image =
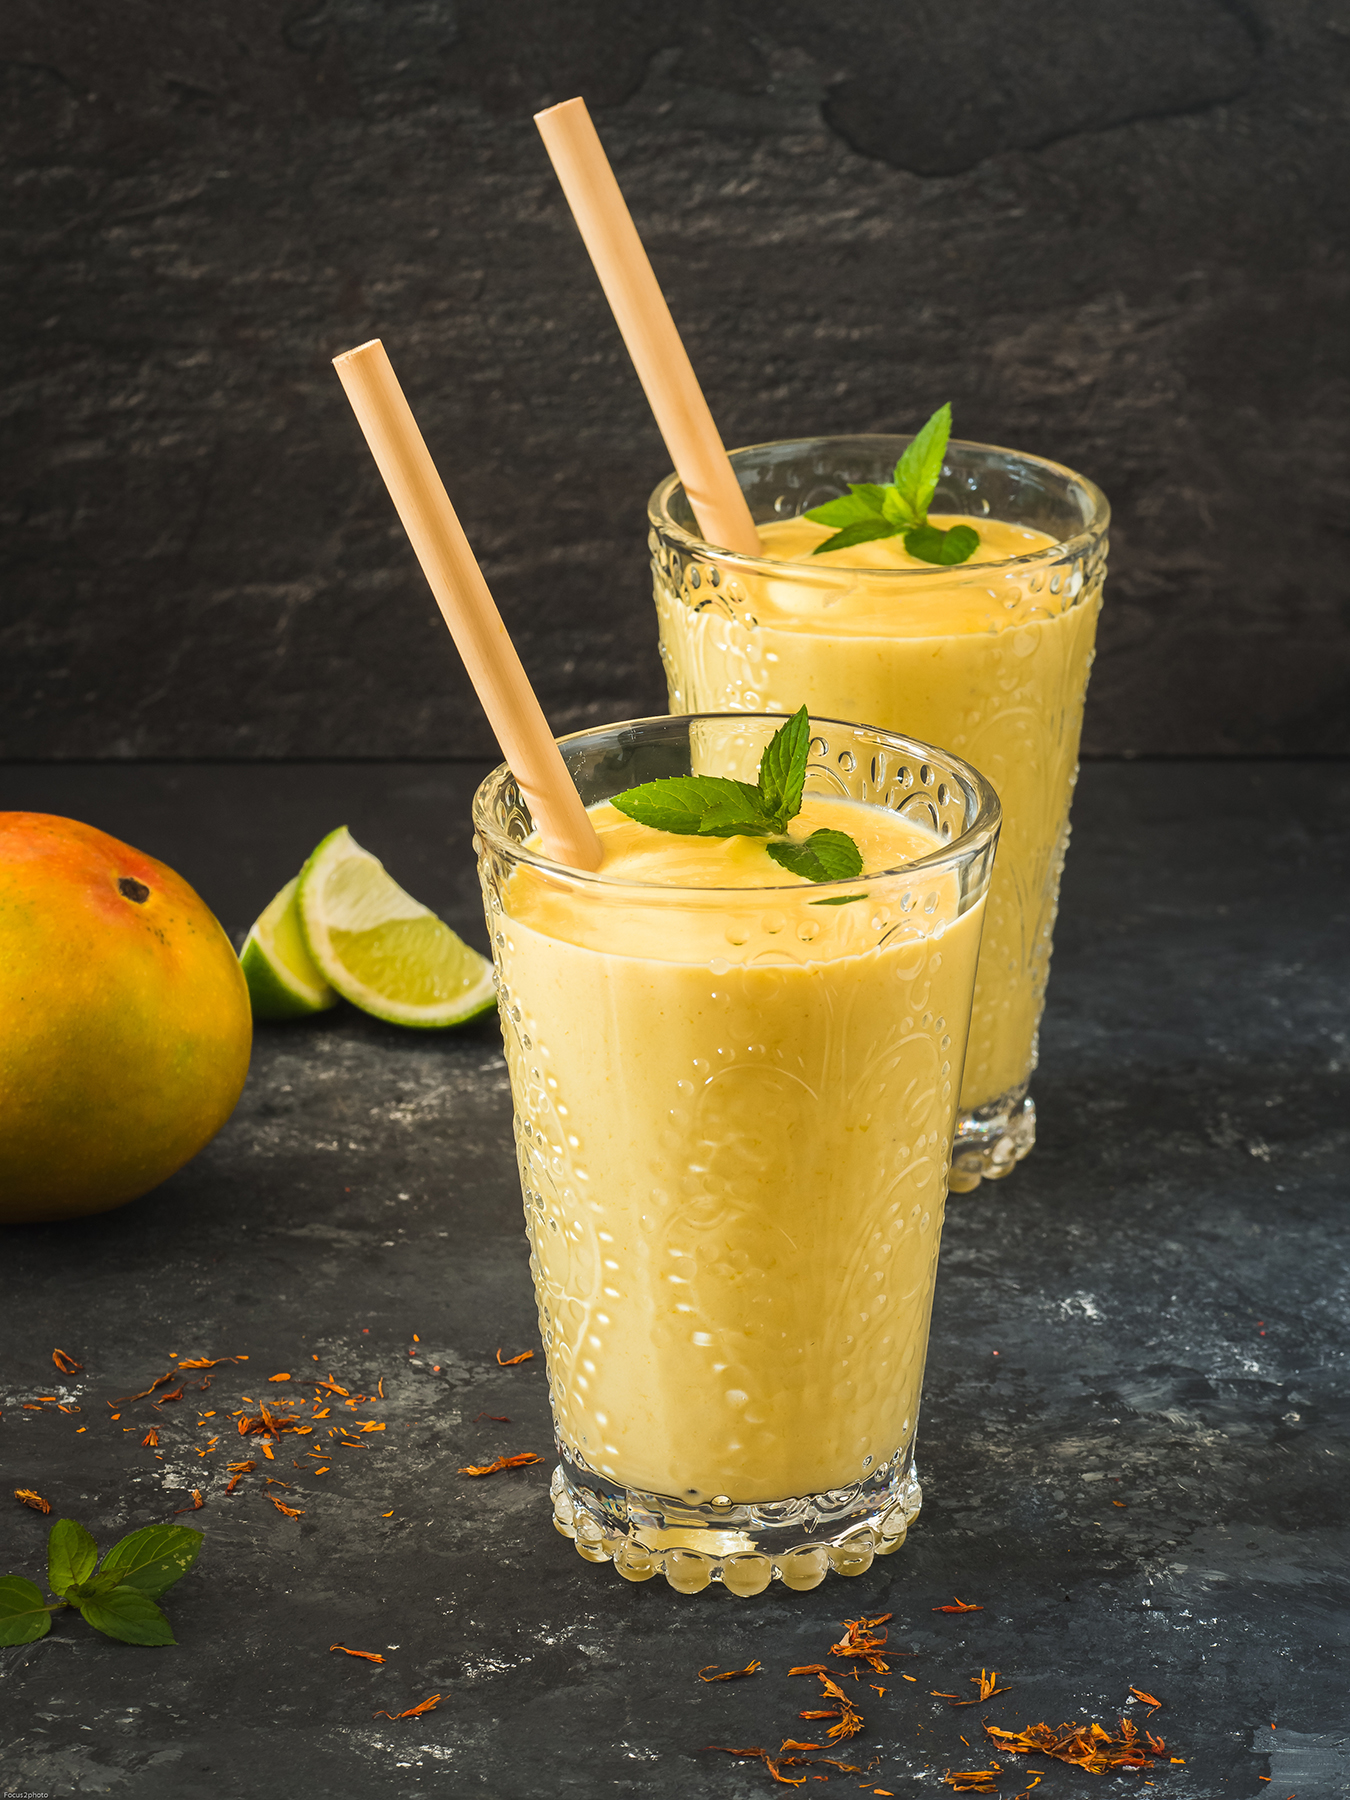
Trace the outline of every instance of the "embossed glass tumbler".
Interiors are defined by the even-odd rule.
[[[649,510],[655,598],[672,711],[791,712],[804,702],[814,711],[871,723],[940,744],[969,760],[993,783],[1002,803],[1005,825],[989,895],[951,1180],[956,1192],[1008,1174],[1035,1143],[1035,1108],[1027,1090],[1036,1059],[1083,713],[1105,571],[1109,507],[1094,483],[1055,463],[991,446],[951,442],[932,513],[1003,522],[1005,543],[1038,542],[1039,548],[954,567],[894,566],[892,541],[855,548],[856,566],[830,567],[808,555],[818,536],[800,542],[785,556],[747,557],[713,548],[701,539],[682,486],[671,476],[654,492]],[[910,437],[857,436],[783,441],[732,452],[732,463],[770,550],[778,525],[845,493],[849,483],[887,483]]]
[[[560,1463],[553,1482],[554,1522],[585,1558],[692,1593],[716,1579],[738,1594],[816,1586],[830,1567],[854,1575],[900,1545],[919,1506],[913,1449],[948,1168],[986,893],[1001,816],[993,789],[959,758],[885,731],[814,719],[806,792],[891,810],[876,826],[920,853],[852,883],[747,886],[677,887],[661,883],[659,853],[641,881],[578,872],[546,860],[511,772],[502,766],[478,789],[473,816],[513,1096],[518,1156]],[[780,719],[739,714],[642,720],[560,739],[563,756],[588,807],[645,780],[693,772],[751,779]]]

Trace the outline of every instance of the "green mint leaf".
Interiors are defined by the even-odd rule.
[[[103,1560],[99,1575],[116,1575],[120,1586],[153,1598],[163,1593],[187,1572],[196,1559],[203,1539],[201,1531],[166,1524],[150,1526],[131,1534],[113,1546]],[[127,1641],[173,1642],[168,1638]]]
[[[0,1579],[0,1646],[20,1645],[38,1640],[51,1629],[51,1613],[39,1588],[23,1578],[10,1576]]]
[[[896,535],[900,527],[889,519],[878,517],[859,520],[846,526],[830,538],[815,546],[812,551],[813,556],[847,548],[859,543],[880,539]]]
[[[804,705],[775,734],[763,754],[758,775],[758,793],[763,812],[771,818],[780,832],[800,812],[810,739],[808,710]]]
[[[894,484],[900,495],[911,506],[916,524],[924,522],[940,476],[950,434],[952,421],[951,407],[948,402],[934,413],[911,442],[896,465]]]
[[[83,1601],[79,1609],[86,1622],[104,1634],[127,1643],[157,1646],[172,1645],[176,1642],[166,1617],[148,1594],[124,1582],[100,1597]]]
[[[116,1572],[108,1573],[100,1572],[67,1590],[64,1597],[68,1603],[78,1605],[86,1600],[95,1599],[121,1585],[123,1580],[122,1574]]]
[[[48,1545],[48,1577],[52,1592],[64,1597],[71,1588],[87,1580],[93,1572],[98,1560],[97,1546],[94,1539],[81,1525],[70,1519],[60,1519],[50,1530]]]
[[[704,776],[678,776],[646,782],[612,797],[610,803],[627,816],[649,827],[676,834],[726,837],[738,835],[758,836],[769,835],[777,827],[763,812],[757,787],[727,778]]]
[[[841,896],[825,898],[808,904],[815,907],[840,906],[867,899],[869,895],[865,892]]]
[[[944,566],[952,566],[966,561],[978,547],[980,541],[978,532],[969,526],[959,525],[944,531],[925,522],[907,533],[904,540],[906,550],[912,556],[929,563]]]
[[[889,487],[885,490],[884,515],[899,529],[913,528],[922,522],[909,501],[894,487]]]
[[[860,875],[864,864],[855,842],[844,833],[821,828],[804,841],[775,841],[765,846],[768,855],[780,866],[813,882],[825,882],[848,879]]]
[[[758,788],[746,783],[725,778],[698,778],[719,782],[719,792],[709,803],[700,830],[700,835],[723,837],[742,835],[756,836],[770,834],[775,828],[774,822],[765,817]]]
[[[850,494],[809,510],[802,515],[809,521],[826,526],[838,527],[879,515],[882,511],[886,489],[876,484],[850,484]]]

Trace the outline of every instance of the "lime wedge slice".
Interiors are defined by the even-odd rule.
[[[270,902],[249,931],[240,957],[255,1019],[282,1020],[312,1015],[338,1004],[339,994],[326,982],[307,951],[301,930],[296,899],[299,877],[291,879]]]
[[[299,876],[298,899],[301,926],[308,951],[324,977],[344,997],[363,1010],[388,1022],[423,1028],[443,1028],[462,1024],[491,1010],[496,1003],[492,966],[428,909],[403,891],[386,873],[380,861],[359,846],[344,827],[326,836],[311,856]]]

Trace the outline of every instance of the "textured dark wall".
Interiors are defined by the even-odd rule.
[[[727,441],[818,432],[908,428],[951,396],[960,433],[1049,453],[1096,476],[1115,502],[1114,570],[1087,727],[1090,753],[1350,750],[1344,431],[1349,153],[1343,117],[1350,48],[1347,0],[744,0],[532,0],[122,1],[10,0],[0,17],[6,212],[0,756],[484,754],[488,736],[328,364],[335,351],[383,336],[556,727],[664,708],[646,580],[643,505],[666,459],[535,132],[531,110],[581,91],[592,107]]]

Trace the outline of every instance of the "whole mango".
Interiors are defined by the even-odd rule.
[[[219,1131],[234,1109],[246,1077],[251,1049],[251,1015],[246,983],[226,933],[196,893],[172,870],[91,826],[43,813],[0,812],[0,1224],[52,1220],[105,1211],[146,1193],[188,1161]]]

